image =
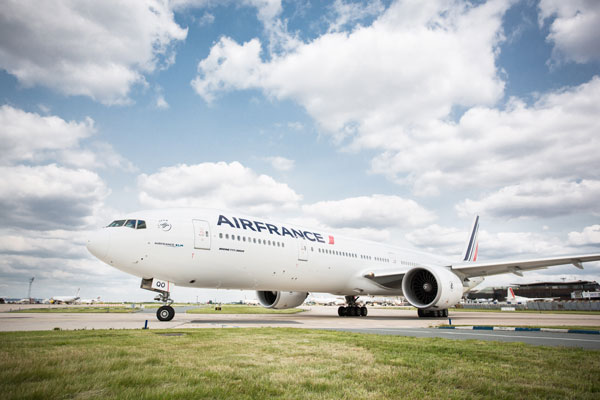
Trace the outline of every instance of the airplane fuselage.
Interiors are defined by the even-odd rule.
[[[429,266],[443,267],[451,264],[448,260],[429,254],[363,240],[351,239],[319,229],[309,229],[225,211],[202,209],[173,209],[135,212],[123,219],[143,221],[145,228],[109,227],[103,229],[91,240],[95,243],[88,246],[93,254],[106,263],[125,272],[147,279],[154,278],[169,281],[179,286],[206,288],[324,292],[342,295],[402,295],[401,288],[386,288],[364,277],[370,271],[382,268],[419,266],[425,264]]]

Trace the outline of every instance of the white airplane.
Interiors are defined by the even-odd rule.
[[[96,297],[98,298],[86,299],[81,299],[76,303],[85,304],[95,304],[100,302],[100,296]]]
[[[524,304],[529,302],[540,301],[552,301],[556,299],[554,298],[532,298],[520,296],[516,296],[512,288],[513,287],[508,287],[507,291],[507,295],[506,302],[509,304]]]
[[[54,296],[49,299],[50,303],[53,304],[73,304],[79,300],[80,299],[79,295],[80,289],[78,289],[76,295],[72,296]]]
[[[339,236],[320,229],[312,229],[246,216],[233,212],[205,209],[159,209],[136,212],[114,221],[88,238],[87,247],[92,254],[109,265],[141,278],[141,288],[157,292],[157,299],[165,304],[156,311],[160,321],[170,321],[175,315],[170,296],[172,285],[202,288],[256,290],[258,299],[264,307],[276,309],[292,308],[302,304],[310,292],[322,292],[345,297],[348,305],[337,308],[340,316],[367,316],[367,308],[356,304],[357,296],[404,296],[409,303],[417,308],[419,317],[447,317],[449,307],[459,303],[463,294],[481,282],[485,276],[512,272],[521,276],[522,272],[570,263],[581,269],[583,262],[600,260],[600,253],[524,260],[477,262],[479,216],[475,220],[462,260],[453,261],[440,256],[378,243]]]
[[[347,302],[346,301],[339,297],[329,296],[310,296],[307,300],[312,302],[316,304],[316,305],[327,306],[338,306],[343,305]]]

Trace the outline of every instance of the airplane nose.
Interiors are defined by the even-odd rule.
[[[108,252],[109,244],[109,233],[107,228],[106,228],[93,232],[87,240],[86,246],[89,252],[99,259],[103,260],[106,256]]]

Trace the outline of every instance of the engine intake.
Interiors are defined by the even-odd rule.
[[[269,291],[257,291],[257,296],[260,303],[264,308],[279,309],[287,309],[299,306],[304,302],[308,295],[308,292],[291,292]]]
[[[403,293],[409,303],[418,308],[425,308],[446,309],[458,303],[463,295],[462,283],[459,277],[445,268],[418,267],[410,270],[406,273],[402,281],[402,287]]]

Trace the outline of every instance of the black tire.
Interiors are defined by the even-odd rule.
[[[352,316],[356,317],[361,315],[360,308],[359,306],[353,306],[352,309]]]
[[[418,317],[422,318],[425,317],[425,313],[423,309],[418,309]]]
[[[175,314],[175,310],[170,306],[161,306],[157,311],[157,318],[161,321],[169,321],[173,319]]]
[[[338,316],[343,317],[347,315],[346,308],[347,307],[340,306],[338,309]]]
[[[368,315],[368,311],[367,307],[364,306],[360,308],[361,313],[359,314],[363,317],[366,317]]]
[[[443,310],[443,315],[441,316],[445,317],[448,317],[448,309],[444,309],[446,310]]]

